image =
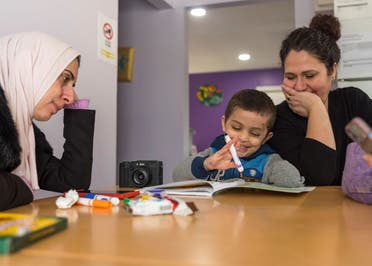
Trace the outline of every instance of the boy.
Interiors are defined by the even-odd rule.
[[[240,177],[237,166],[232,160],[232,156],[230,150],[230,146],[234,145],[238,155],[244,168],[243,175],[244,179],[252,180],[274,185],[288,187],[299,187],[304,186],[304,179],[296,168],[287,161],[284,160],[265,143],[273,136],[272,129],[275,123],[276,111],[275,107],[271,99],[264,92],[246,89],[240,91],[233,95],[229,102],[224,115],[221,120],[224,133],[230,136],[232,140],[226,144],[223,134],[214,139],[210,147],[194,156],[189,157],[178,165],[173,172],[173,177],[174,181],[179,181],[192,178],[206,179],[213,181],[220,181]]]

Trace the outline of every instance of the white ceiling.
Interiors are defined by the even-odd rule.
[[[280,67],[279,52],[281,42],[288,32],[294,28],[294,0],[262,0],[260,1],[246,1],[221,5],[206,6],[207,10],[207,15],[203,17],[193,17],[188,14],[189,50],[189,73],[200,73],[257,69]],[[237,59],[240,52],[248,52],[251,56],[251,60],[243,62]]]

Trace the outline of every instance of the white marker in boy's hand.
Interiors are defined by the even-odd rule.
[[[232,155],[233,159],[235,163],[238,167],[237,168],[241,175],[241,177],[244,170],[244,169],[239,158],[236,150],[233,144],[232,146],[231,144],[230,148],[230,152]],[[227,143],[231,141],[231,139],[227,134],[223,137],[225,137],[226,144]]]

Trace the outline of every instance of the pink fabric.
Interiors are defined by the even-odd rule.
[[[75,101],[71,104],[65,105],[64,108],[67,109],[88,109],[89,107],[89,99],[80,99]]]
[[[364,161],[362,157],[365,152],[363,151],[357,143],[353,142],[348,145],[346,153],[346,157],[344,170],[342,180],[342,188],[343,192],[353,199],[360,202],[367,204],[372,204],[372,168]]]

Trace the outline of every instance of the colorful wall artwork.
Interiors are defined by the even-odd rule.
[[[222,89],[221,89],[214,85],[203,85],[205,86],[200,86],[197,92],[197,99],[204,105],[208,107],[216,106],[217,105],[221,103],[223,99],[222,94]]]

